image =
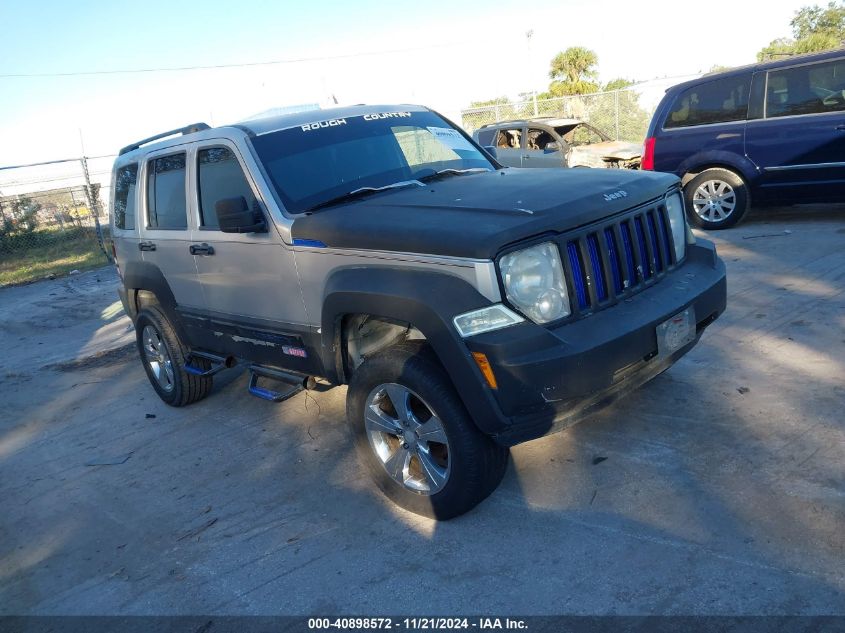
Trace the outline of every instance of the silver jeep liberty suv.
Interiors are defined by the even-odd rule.
[[[140,357],[153,388],[168,405],[185,406],[210,394],[215,373],[237,366],[249,373],[249,393],[278,403],[321,379],[333,385],[347,385],[347,422],[361,458],[381,490],[396,503],[416,513],[445,520],[468,511],[495,490],[507,468],[510,446],[563,429],[657,375],[690,350],[726,306],[725,269],[710,242],[694,239],[687,226],[677,177],[631,170],[508,169],[445,118],[422,106],[359,106],[281,116],[212,129],[201,123],[125,146],[114,164],[111,210],[116,262],[122,280],[121,299],[135,326]]]

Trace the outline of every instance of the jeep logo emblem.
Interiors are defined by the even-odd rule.
[[[619,190],[611,193],[607,193],[603,195],[605,201],[612,201],[618,199],[627,197],[628,193],[623,190]]]

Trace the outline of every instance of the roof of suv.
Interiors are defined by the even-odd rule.
[[[128,159],[137,158],[136,153],[144,153],[191,141],[218,137],[220,130],[235,128],[251,136],[257,136],[281,130],[317,122],[378,113],[430,111],[427,107],[416,105],[360,105],[299,112],[258,119],[212,128],[204,123],[197,123],[158,134],[126,146],[120,150],[119,157]]]
[[[775,69],[805,63],[829,59],[842,58],[845,54],[845,47],[819,53],[810,53],[790,56],[785,58],[741,66],[719,72],[702,75],[701,77],[674,85],[667,89],[667,92],[674,91],[704,82],[749,72]]]
[[[579,119],[569,118],[541,117],[526,119],[506,120],[484,125],[480,129],[508,126],[530,124],[540,124],[555,127],[566,125],[575,125],[585,122]]]

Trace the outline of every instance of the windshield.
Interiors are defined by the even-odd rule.
[[[495,169],[490,161],[462,134],[435,113],[425,112],[381,112],[321,121],[258,136],[252,139],[254,147],[286,209],[292,213],[299,213],[325,202],[364,187],[379,188],[399,182],[419,179],[444,169],[461,170],[475,168]]]

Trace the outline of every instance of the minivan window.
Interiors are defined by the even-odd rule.
[[[114,228],[132,230],[135,226],[136,191],[137,185],[138,163],[122,166],[118,169],[115,181],[114,216]]]
[[[766,117],[773,117],[830,112],[845,110],[845,59],[837,61],[815,64],[769,72],[766,93]]]
[[[185,173],[186,156],[184,152],[154,159],[150,163],[148,167],[147,186],[148,228],[169,229],[183,229],[187,228]]]
[[[748,109],[748,97],[751,80],[751,73],[714,80],[692,86],[678,95],[664,124],[665,129],[743,120],[746,118]]]
[[[202,148],[198,153],[198,181],[200,224],[203,228],[215,229],[219,228],[215,207],[217,201],[228,198],[243,197],[251,209],[255,199],[241,167],[234,153],[226,147]]]

